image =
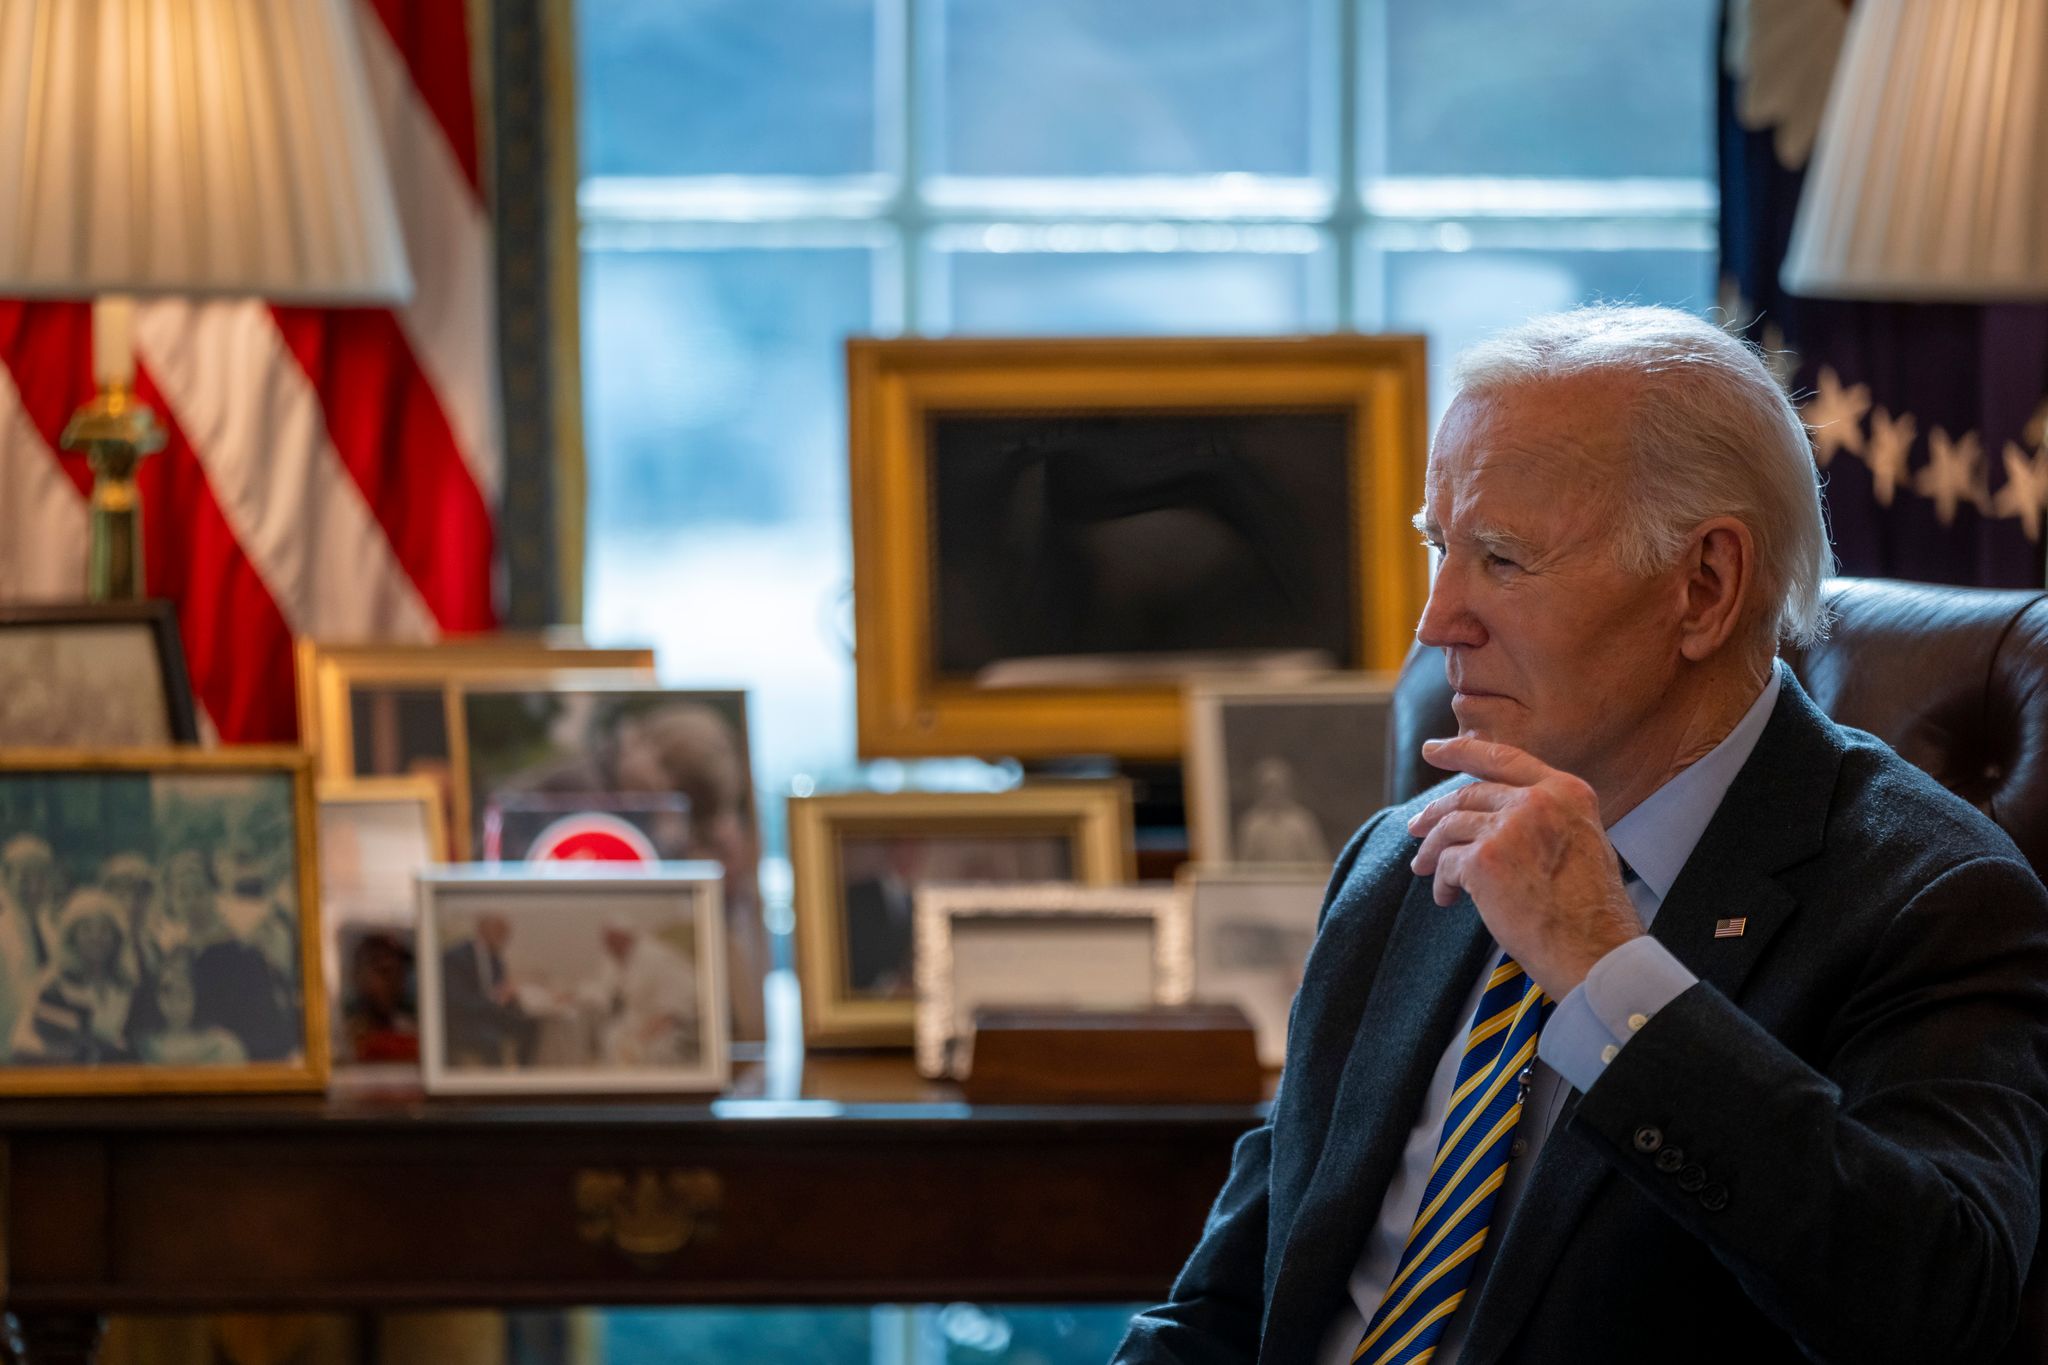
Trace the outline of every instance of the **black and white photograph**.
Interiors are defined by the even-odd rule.
[[[0,605],[0,747],[159,747],[198,739],[197,721],[173,605],[162,600],[127,603]]]
[[[1391,683],[1374,675],[1345,675],[1290,681],[1199,681],[1188,689],[1188,799],[1195,857],[1198,862],[1328,867],[1353,832],[1385,804],[1387,736]]]
[[[323,782],[319,788],[319,852],[326,969],[333,1027],[332,1051],[337,1080],[355,1068],[406,1068],[416,1077],[419,1040],[413,945],[417,915],[417,874],[448,857],[438,789],[426,778],[387,777]]]
[[[503,840],[505,813],[529,798],[597,797],[589,811],[623,799],[654,798],[614,817],[643,831],[659,860],[710,859],[725,869],[724,905],[736,1035],[749,1040],[763,1036],[762,986],[769,963],[759,892],[760,834],[755,804],[745,693],[736,691],[631,688],[463,689],[460,699],[465,748],[464,765],[472,849],[485,847],[488,816],[499,811],[499,857],[509,862],[525,857],[526,848]]]
[[[326,1052],[312,1040],[322,1004],[317,973],[307,972],[306,926],[313,922],[307,771],[300,757],[246,749],[233,755],[184,752],[47,767],[19,751],[0,765],[0,1091],[113,1090],[140,1084],[141,1088],[291,1088],[293,1082],[316,1083]]]
[[[1189,900],[1194,948],[1194,995],[1201,1002],[1239,1004],[1253,1026],[1261,1065],[1277,1069],[1284,1061],[1289,1014],[1315,934],[1328,879],[1327,872],[1305,869],[1187,865],[1179,877]]]
[[[1181,888],[1173,884],[1103,887],[1038,882],[1011,886],[926,886],[916,895],[916,1062],[921,1075],[962,1079],[972,1068],[973,1019],[978,1008],[1006,1006],[1050,1007],[1089,1011],[1126,1011],[1187,1002],[1192,988],[1192,952],[1187,901]]]
[[[1242,667],[1281,658],[1298,667],[1340,667],[1356,657],[1351,413],[1341,408],[1324,411],[937,417],[932,424],[932,480],[936,537],[934,651],[939,676],[970,679],[983,686],[1075,684],[1129,676],[1133,667],[1177,677],[1194,667]]]
[[[418,948],[426,1086],[445,1092],[709,1090],[723,1086],[728,1066],[718,868],[707,863],[668,863],[648,868],[584,865],[442,868],[423,876]]]

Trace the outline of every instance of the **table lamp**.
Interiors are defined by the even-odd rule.
[[[1856,0],[1780,277],[1788,291],[1810,297],[1971,302],[2048,299],[2048,2],[2030,0]]]
[[[348,0],[0,0],[0,127],[12,130],[0,138],[0,297],[91,298],[95,397],[72,417],[61,444],[85,452],[96,477],[91,502],[88,590],[97,599],[142,596],[141,519],[134,474],[139,459],[164,441],[153,413],[134,396],[134,295],[243,296],[322,305],[391,303],[412,289],[399,223]]]

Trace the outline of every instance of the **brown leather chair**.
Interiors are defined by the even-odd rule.
[[[1843,578],[1830,581],[1824,594],[1835,618],[1826,640],[1786,656],[1800,682],[1822,711],[1838,722],[1871,732],[1995,820],[2023,850],[2038,874],[2048,877],[2048,592],[1982,590]],[[1420,760],[1421,741],[1457,732],[1439,650],[1418,646],[1407,660],[1397,684],[1390,720],[1389,801],[1401,803],[1444,777]],[[2005,1358],[2009,1364],[2048,1362],[2048,1240],[2044,1240],[2025,1293],[2020,1329]]]

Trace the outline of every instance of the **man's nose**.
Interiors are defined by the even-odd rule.
[[[1417,627],[1416,636],[1421,644],[1432,647],[1475,646],[1484,642],[1484,631],[1471,609],[1471,605],[1463,589],[1461,570],[1447,560],[1441,560],[1433,577],[1430,592]]]

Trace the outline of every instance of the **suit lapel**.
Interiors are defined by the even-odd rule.
[[[1493,943],[1469,898],[1444,908],[1434,903],[1429,879],[1413,878],[1372,984],[1337,1088],[1319,1158],[1285,1242],[1260,1358],[1284,1362],[1310,1358],[1361,1252],[1413,1126],[1432,1073],[1454,1034],[1463,1026],[1462,1005]]]
[[[1787,668],[1771,719],[1657,913],[1650,932],[1702,981],[1733,1000],[1797,902],[1773,876],[1819,853],[1843,749],[1830,722],[1815,709]],[[1613,1171],[1605,1155],[1588,1139],[1566,1132],[1579,1100],[1576,1091],[1561,1110],[1509,1220],[1477,1305],[1463,1360],[1484,1363],[1499,1358],[1526,1317],[1593,1198]],[[1715,938],[1716,922],[1739,916],[1748,920],[1741,936]]]

